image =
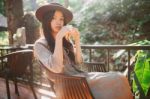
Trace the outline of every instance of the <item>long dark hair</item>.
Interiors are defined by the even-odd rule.
[[[55,41],[52,35],[51,31],[52,31],[51,27],[49,23],[52,21],[54,14],[56,10],[52,10],[48,12],[43,16],[42,25],[44,35],[47,41],[51,52],[53,53],[54,51],[55,45]],[[63,39],[63,46],[66,51],[67,52],[70,59],[74,62],[75,62],[75,57],[73,49],[73,45],[68,41],[65,39],[65,36]],[[67,25],[66,24],[64,21],[65,24],[63,25]],[[65,19],[65,16],[64,17]]]

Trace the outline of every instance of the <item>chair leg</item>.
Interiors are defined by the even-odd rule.
[[[15,92],[19,97],[18,85],[17,84],[17,80],[15,76],[14,81],[15,88]]]
[[[54,83],[53,82],[49,80],[49,82],[51,86],[53,92],[56,93],[54,87]]]
[[[32,77],[31,78],[28,76],[28,83],[29,83],[30,87],[31,88],[34,98],[37,99],[37,97],[33,87],[33,80]],[[32,76],[32,75],[31,75]]]
[[[6,85],[7,95],[8,99],[11,99],[9,87],[9,81],[7,77],[6,79]]]
[[[31,83],[30,87],[31,89],[35,99],[37,99],[37,97],[33,87]]]

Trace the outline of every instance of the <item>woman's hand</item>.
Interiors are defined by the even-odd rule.
[[[79,40],[80,40],[80,34],[78,30],[78,29],[73,27],[71,30],[70,34],[75,42]]]
[[[71,26],[63,26],[59,32],[58,32],[57,36],[60,40],[61,39],[64,37],[68,40],[69,40],[71,36],[75,42],[80,40],[80,34],[77,28],[75,28]]]
[[[58,33],[57,36],[60,40],[61,37],[61,39],[67,35],[69,35],[71,31],[69,28],[70,27],[65,26],[64,25]]]

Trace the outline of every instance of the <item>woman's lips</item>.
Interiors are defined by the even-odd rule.
[[[57,26],[54,28],[58,29],[61,29],[61,26]]]

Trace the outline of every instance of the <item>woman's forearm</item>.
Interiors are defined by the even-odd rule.
[[[67,28],[69,27],[63,26],[60,31],[59,31],[55,37],[55,46],[53,56],[55,60],[58,64],[60,66],[60,70],[62,70],[64,68],[63,61],[63,37],[69,33],[71,31]]]
[[[53,57],[54,58],[56,63],[60,66],[60,71],[62,71],[63,67],[63,50],[62,43],[62,39],[58,37],[59,38],[56,38],[55,42],[55,46],[54,50]]]
[[[75,53],[75,60],[77,64],[79,64],[83,62],[82,55],[82,53],[80,44],[80,40],[79,37],[76,41],[75,39],[75,48],[76,46],[75,50],[76,48]]]

